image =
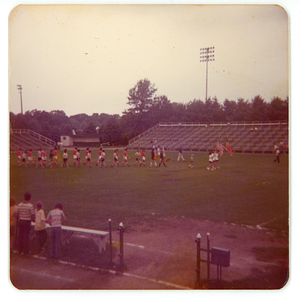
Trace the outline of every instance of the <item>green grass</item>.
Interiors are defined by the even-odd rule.
[[[75,169],[72,165],[72,158],[69,158],[69,168],[47,168],[22,167],[18,169],[16,154],[11,153],[10,188],[11,194],[20,202],[25,191],[31,191],[33,205],[39,200],[43,202],[46,215],[58,201],[62,203],[68,220],[66,224],[88,228],[105,229],[107,220],[112,219],[115,229],[119,222],[131,219],[136,221],[157,219],[161,217],[176,216],[204,220],[250,225],[254,226],[265,223],[263,227],[288,231],[289,199],[289,180],[288,155],[281,155],[281,164],[273,163],[275,157],[271,155],[256,155],[236,154],[232,157],[227,154],[220,157],[220,169],[213,171],[207,171],[208,159],[208,153],[195,153],[193,169],[188,168],[190,153],[184,153],[186,161],[177,162],[177,152],[167,153],[167,157],[172,158],[167,168],[149,168],[150,152],[146,152],[147,159],[145,167],[138,167],[100,168],[95,166],[97,151],[92,152],[93,164],[92,168],[83,167]],[[112,164],[112,151],[107,150],[106,158],[107,166]],[[130,151],[129,163],[133,165],[135,161],[134,152]]]

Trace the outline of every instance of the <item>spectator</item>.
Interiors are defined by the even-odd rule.
[[[66,217],[63,211],[63,206],[60,202],[55,205],[55,209],[50,211],[47,217],[46,221],[50,224],[51,228],[51,258],[55,259],[60,258],[61,254],[61,231],[62,219],[66,220]]]
[[[24,195],[24,200],[18,205],[19,229],[19,254],[28,254],[29,252],[29,235],[31,228],[31,221],[35,221],[35,214],[33,204],[30,203],[31,195],[28,191]]]
[[[43,209],[43,205],[41,201],[38,201],[36,204],[35,215],[35,230],[36,236],[38,243],[38,251],[39,253],[43,251],[45,249],[45,245],[47,238],[46,221],[45,214]]]
[[[11,197],[10,200],[10,249],[12,250],[15,248],[16,234],[17,221],[18,211],[18,207],[16,204],[16,199],[13,197]]]

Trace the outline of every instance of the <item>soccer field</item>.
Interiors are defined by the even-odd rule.
[[[220,159],[220,169],[212,171],[207,170],[208,162],[208,153],[194,153],[194,168],[190,169],[189,164],[190,153],[184,152],[185,161],[177,162],[177,152],[167,152],[167,157],[172,158],[166,167],[150,168],[150,151],[146,152],[146,167],[133,167],[135,160],[134,151],[129,151],[129,158],[130,167],[111,168],[113,150],[106,150],[106,168],[95,167],[98,151],[92,151],[92,157],[93,163],[91,169],[82,165],[78,168],[73,167],[72,151],[69,152],[69,168],[61,168],[61,151],[59,157],[59,165],[55,168],[36,168],[31,165],[27,168],[17,166],[17,158],[15,153],[11,153],[10,180],[10,195],[16,198],[18,203],[22,201],[24,192],[29,191],[32,195],[31,203],[35,204],[39,200],[43,202],[46,216],[58,201],[62,203],[68,220],[66,225],[97,229],[103,229],[103,224],[110,218],[114,223],[113,228],[117,228],[118,223],[129,219],[137,222],[145,220],[153,220],[165,217],[172,216],[256,226],[279,230],[288,231],[289,203],[289,178],[288,155],[281,155],[281,163],[273,163],[274,155],[235,154],[231,156],[225,153]]]

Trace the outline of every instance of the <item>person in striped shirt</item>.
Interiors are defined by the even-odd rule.
[[[60,257],[61,253],[61,231],[62,219],[66,220],[66,217],[63,211],[63,206],[60,202],[55,205],[55,209],[51,210],[48,215],[46,221],[50,224],[51,228],[51,258],[56,259]]]
[[[29,235],[31,228],[31,221],[35,221],[35,212],[33,204],[30,203],[31,195],[28,191],[24,195],[24,200],[18,205],[19,231],[19,254],[28,254],[29,252]]]

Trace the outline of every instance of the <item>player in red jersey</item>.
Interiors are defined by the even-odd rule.
[[[55,162],[53,162],[55,166],[57,166],[58,156],[57,147],[55,147],[54,153],[54,157],[53,161]]]
[[[30,149],[28,153],[28,164],[31,162],[34,166],[35,164],[33,160],[32,149]]]
[[[145,152],[143,149],[141,155],[141,160],[142,160],[140,164],[141,167],[143,164],[144,168],[145,166],[146,157]]]
[[[100,148],[99,151],[98,155],[98,159],[96,163],[96,165],[97,167],[100,162],[101,162],[102,148]]]
[[[22,153],[20,148],[17,152],[17,156],[18,162],[17,164],[19,165],[21,163],[22,159]]]
[[[44,166],[48,165],[46,163],[46,158],[47,160],[46,155],[46,153],[44,149],[42,149],[41,155],[43,167]]]
[[[127,149],[125,149],[123,153],[123,160],[122,165],[123,167],[126,162],[127,166],[130,166],[128,162],[128,156]]]
[[[114,167],[117,166],[115,167],[119,166],[118,157],[119,159],[118,149],[116,149],[113,155],[113,163],[111,167]]]
[[[77,148],[75,148],[73,152],[73,165],[76,166],[77,164]]]
[[[89,148],[86,148],[85,157],[85,159],[86,161],[82,164],[85,165],[88,163],[87,160],[88,156],[89,152]]]

